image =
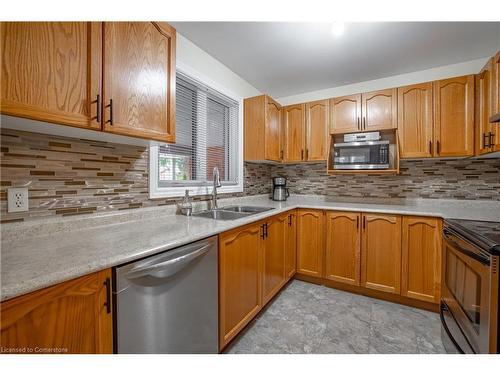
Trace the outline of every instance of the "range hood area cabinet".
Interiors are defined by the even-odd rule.
[[[0,104],[2,114],[63,125],[164,142],[175,142],[175,64],[176,30],[165,22],[1,22],[2,49],[1,88]]]
[[[331,123],[330,134],[338,134],[371,131],[389,130],[397,128],[397,89],[387,89],[366,93],[353,95],[330,99],[330,109]]]
[[[329,121],[327,100],[323,100],[282,107],[267,94],[255,97],[244,99],[244,161],[259,161],[283,163],[297,163],[309,161],[323,161],[327,159],[328,148],[327,139]]]

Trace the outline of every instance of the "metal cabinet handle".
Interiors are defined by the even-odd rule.
[[[266,223],[264,224],[265,232],[265,238],[268,238],[268,224]]]
[[[262,233],[261,234],[261,238],[264,239],[265,239],[265,231],[264,227],[265,227],[263,223],[261,226]]]
[[[302,148],[301,153],[301,160],[304,160],[304,151]]]
[[[292,214],[289,214],[288,219],[288,225],[291,226],[292,224]]]
[[[309,151],[310,150],[306,149],[306,152],[305,156],[306,154],[305,159],[308,160],[309,158]]]
[[[282,160],[284,157],[284,152],[282,149],[280,152],[280,159]]]
[[[487,141],[486,141],[488,138],[488,142],[491,138],[490,135],[488,135],[492,133],[487,134],[485,133],[483,133],[483,147],[486,148],[491,146],[490,141],[487,145]]]
[[[367,217],[363,216],[363,229],[367,228],[366,227],[366,218]]]
[[[106,278],[106,279],[103,284],[106,288],[106,299],[104,303],[104,306],[106,306],[106,313],[109,314],[111,313],[111,283],[110,278]]]
[[[494,145],[493,141],[494,139],[495,134],[491,132],[489,132],[489,147],[493,147]]]
[[[357,117],[357,129],[360,130],[361,130],[360,127],[360,117]]]
[[[439,139],[436,143],[437,153],[439,156],[440,152],[440,143]]]
[[[429,141],[429,154],[432,155],[432,141]]]
[[[99,124],[101,121],[101,103],[100,96],[101,95],[97,94],[95,102],[96,104],[96,120]]]
[[[363,130],[366,130],[366,117],[363,117]]]
[[[356,219],[356,228],[359,229],[359,216],[357,216]]]
[[[111,99],[110,98],[109,103],[106,107],[109,107],[109,121],[107,121],[111,124],[109,125],[113,125],[113,100]]]

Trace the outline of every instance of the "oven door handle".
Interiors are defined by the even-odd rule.
[[[445,229],[447,228],[443,229],[443,235],[447,241],[453,244],[453,248],[469,257],[470,257],[476,260],[485,265],[490,266],[490,258],[480,253],[469,250],[462,247],[458,242],[453,239],[456,235],[447,229]]]
[[[449,309],[447,305],[442,301],[440,303],[440,319],[443,327],[447,335],[448,336],[455,347],[460,354],[465,354],[461,347],[460,347],[451,333],[447,325],[446,321],[444,317],[443,311],[448,311],[449,313]]]

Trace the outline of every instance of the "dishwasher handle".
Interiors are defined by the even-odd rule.
[[[211,243],[207,243],[191,252],[175,258],[162,262],[144,267],[134,268],[124,275],[128,280],[136,279],[145,276],[149,276],[159,278],[166,278],[171,276],[178,272],[193,260],[205,254],[209,251],[212,244]]]

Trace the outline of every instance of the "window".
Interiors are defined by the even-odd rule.
[[[218,167],[222,184],[221,192],[242,191],[241,143],[239,122],[240,114],[240,103],[235,100],[199,81],[181,72],[177,72],[176,81],[176,143],[150,147],[150,197],[154,198],[183,195],[186,187],[195,194],[207,194],[211,192],[214,167]]]

